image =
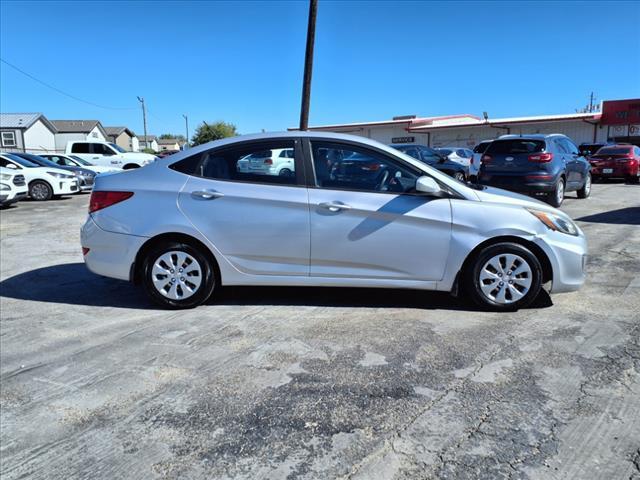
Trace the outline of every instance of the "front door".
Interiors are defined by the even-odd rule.
[[[451,228],[451,209],[449,199],[415,194],[415,182],[422,172],[385,153],[351,144],[311,140],[311,146],[316,188],[309,188],[309,201],[311,232],[311,276],[368,278],[436,281],[442,279],[450,246]]]
[[[310,248],[308,197],[300,172],[301,152],[298,141],[285,139],[273,141],[218,148],[202,153],[195,176],[189,178],[179,195],[179,207],[195,226],[235,268],[246,274],[265,275],[308,275]],[[297,162],[291,167],[292,171],[283,173],[274,166],[274,156],[280,153],[285,148]],[[256,168],[256,159],[260,159],[260,169]]]

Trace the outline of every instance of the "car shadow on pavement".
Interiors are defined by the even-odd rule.
[[[208,305],[318,306],[345,307],[443,309],[461,311],[481,311],[478,307],[463,297],[456,298],[445,292],[400,289],[329,287],[222,287]],[[0,282],[0,297],[43,302],[88,306],[139,309],[159,309],[149,301],[141,288],[124,281],[99,276],[90,272],[83,263],[69,263],[40,268],[12,276]],[[545,308],[553,305],[548,293],[543,291],[529,308]]]
[[[577,218],[576,220],[579,221],[594,223],[619,224],[630,225],[640,225],[640,207],[629,207],[621,209],[609,211]]]

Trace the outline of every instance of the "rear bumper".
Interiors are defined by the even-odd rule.
[[[481,184],[517,192],[527,193],[544,192],[549,192],[554,190],[557,180],[557,176],[544,172],[531,172],[526,175],[510,176],[497,175],[482,173],[479,178],[479,183]],[[532,178],[528,178],[536,175],[540,176],[544,175],[549,177],[548,179]]]
[[[592,166],[591,173],[593,177],[614,178],[631,177],[636,176],[640,176],[640,168],[636,167],[626,166],[622,167],[618,166],[614,167],[602,166]],[[607,171],[605,174],[605,169]]]
[[[90,249],[84,257],[85,263],[89,270],[99,275],[124,280],[130,280],[131,267],[140,248],[148,238],[131,235],[109,232],[102,229],[95,223],[90,215],[81,229],[81,246]]]

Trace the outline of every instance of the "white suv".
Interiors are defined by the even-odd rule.
[[[51,167],[43,167],[23,158],[7,153],[0,154],[0,166],[13,170],[23,175],[28,186],[29,195],[33,200],[40,201],[48,200],[57,195],[67,195],[79,192],[79,187],[77,177],[68,171]]]
[[[156,160],[156,156],[150,154],[137,152],[129,152],[114,143],[98,141],[69,141],[66,147],[65,155],[74,155],[94,165],[127,169],[139,168]]]
[[[11,204],[27,197],[28,191],[24,175],[5,167],[0,167],[0,205],[3,206]]]
[[[236,165],[239,172],[248,173],[255,173],[278,176],[293,176],[295,172],[294,157],[294,149],[274,149],[272,150],[265,150],[253,153],[239,160]]]

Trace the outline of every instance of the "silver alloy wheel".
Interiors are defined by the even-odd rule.
[[[509,253],[496,255],[486,262],[480,271],[479,278],[479,282],[480,288],[485,297],[494,302],[505,305],[513,303],[521,299],[528,293],[531,286],[533,273],[531,267],[524,258],[518,255]]]
[[[465,182],[465,177],[463,173],[459,172],[457,172],[454,178],[459,181],[463,183]]]
[[[50,194],[49,187],[42,183],[37,183],[32,186],[30,196],[36,200],[46,200]]]
[[[195,258],[183,251],[170,251],[163,254],[154,261],[151,274],[153,283],[158,292],[164,296],[174,300],[183,300],[188,298],[195,294],[199,288],[202,282],[202,269],[199,263]]]
[[[556,200],[558,205],[561,205],[563,201],[564,197],[564,190],[565,190],[564,186],[564,182],[565,181],[561,180],[558,183],[556,193]]]
[[[585,190],[585,194],[587,197],[590,193],[591,186],[592,182],[592,177],[590,173],[588,173],[585,181],[584,192]]]

